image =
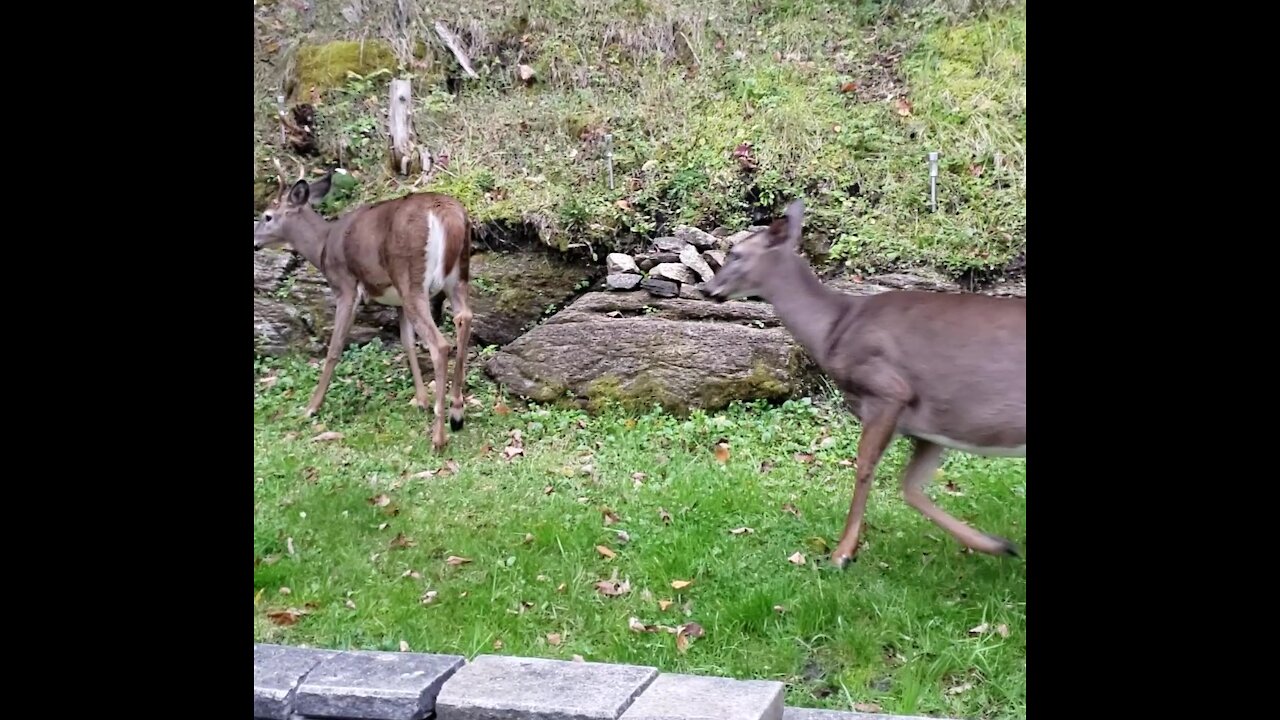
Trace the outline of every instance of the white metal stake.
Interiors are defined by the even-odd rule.
[[[612,134],[610,133],[605,135],[606,149],[606,157],[608,172],[609,186],[610,190],[614,189],[614,181],[612,160],[613,156],[612,147]]]
[[[284,152],[285,146],[287,141],[286,137],[285,122],[286,109],[285,106],[285,96],[282,94],[277,96],[278,112],[280,124],[281,152]]]
[[[936,182],[938,174],[938,162],[939,152],[933,151],[928,154],[929,165],[930,185],[931,208],[933,212],[937,212],[937,201]]]

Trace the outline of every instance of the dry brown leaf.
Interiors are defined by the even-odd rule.
[[[618,581],[616,579],[602,580],[595,583],[595,587],[599,593],[608,597],[615,597],[627,594],[632,590],[628,580]]]
[[[494,413],[501,416],[505,415],[510,414],[511,410],[506,404],[500,400],[494,405],[493,409]]]
[[[837,466],[844,467],[851,467],[855,464],[853,459],[842,459],[837,462]]]
[[[1010,632],[1007,624],[1001,623],[996,628],[996,632],[1003,638],[1009,637]]]
[[[268,619],[277,625],[286,626],[293,626],[304,615],[308,614],[308,610],[291,607],[283,610],[268,611],[267,615]]]
[[[659,510],[659,514],[660,518],[664,524],[670,524],[672,521],[672,517],[664,508],[660,507]]]
[[[528,82],[534,78],[535,72],[533,68],[526,64],[520,64],[518,67],[518,74],[521,81]]]
[[[336,431],[325,431],[313,437],[311,442],[324,442],[340,440],[344,438],[344,434]]]
[[[951,687],[946,690],[946,693],[950,695],[957,695],[967,691],[973,688],[972,683],[966,682],[961,684]]]
[[[404,571],[401,576],[402,578],[406,578],[421,579],[421,574],[414,570],[410,569]]]
[[[435,600],[438,595],[438,591],[434,590],[429,590],[422,595],[420,599],[421,604],[431,604]]]
[[[350,609],[354,610],[358,608],[357,607],[353,600],[349,599],[345,599],[345,606]]]
[[[609,548],[605,546],[601,545],[597,545],[596,549],[598,553],[606,558],[611,559],[616,558],[616,553]]]
[[[773,610],[778,613],[781,614],[785,613],[786,610],[784,606],[780,605],[773,606]]]
[[[546,635],[546,639],[549,645],[554,646],[559,646],[562,641],[561,635],[558,633],[549,633]]]
[[[844,82],[840,87],[840,93],[847,93],[856,92],[857,88],[857,84],[853,82]]]
[[[494,640],[493,645],[493,650],[501,650],[504,646],[504,641],[499,638]]]
[[[633,472],[631,476],[633,481],[637,483],[642,483],[647,476],[645,472]]]
[[[873,714],[876,713],[880,713],[882,710],[881,706],[874,703],[855,703],[852,708],[858,712]]]
[[[425,470],[413,474],[411,477],[413,479],[423,479],[433,477],[436,475],[437,471],[435,470]]]
[[[716,461],[722,464],[727,463],[730,458],[730,451],[728,442],[722,440],[715,445],[714,454]]]
[[[794,504],[789,502],[782,505],[782,510],[791,514],[792,514],[798,518],[802,515],[801,514]]]
[[[659,605],[660,611],[665,612],[673,603],[673,601],[668,599],[659,600]]]
[[[745,527],[733,528],[729,532],[734,535],[751,534],[755,532],[752,528],[743,526]]]
[[[523,544],[527,544],[531,543],[536,539],[532,533],[526,533],[525,538],[524,536]]]
[[[793,456],[796,461],[805,464],[812,463],[816,457],[810,453],[797,453]]]
[[[518,456],[523,456],[524,452],[523,448],[512,445],[508,445],[503,451],[504,459],[509,461]]]
[[[416,546],[416,542],[408,538],[401,532],[397,534],[389,544],[390,548],[407,548]]]
[[[631,631],[636,632],[651,632],[653,628],[642,623],[635,617],[630,617],[628,621],[628,626]]]
[[[453,566],[458,566],[472,562],[472,559],[468,558],[450,555],[445,560],[446,564]]]
[[[680,580],[675,580],[671,582],[671,587],[676,590],[680,590],[685,588],[691,585],[694,581]]]
[[[704,636],[705,632],[701,625],[696,622],[690,622],[680,626],[676,633],[676,645],[679,652],[684,653],[693,639]]]
[[[606,526],[614,524],[620,521],[619,516],[611,509],[606,507],[601,510],[603,518],[603,521]]]
[[[410,647],[408,643],[404,640],[399,640],[399,648],[401,652],[410,652]]]
[[[546,485],[543,491],[545,495],[551,495],[554,491],[554,485]]]
[[[906,98],[896,98],[894,103],[895,111],[901,116],[905,117],[911,115],[912,111],[912,105]]]
[[[760,474],[766,474],[772,470],[775,464],[770,460],[766,460],[761,462],[759,469]]]
[[[282,595],[287,595],[291,594],[291,590],[288,586],[283,586],[279,588],[278,593]]]
[[[563,592],[565,589],[567,585],[566,583],[561,583],[557,588],[557,592]]]
[[[964,492],[960,489],[954,481],[948,481],[943,487],[945,493],[955,496],[963,496]]]
[[[989,624],[984,622],[979,625],[972,628],[967,632],[971,635],[980,635],[986,633],[990,628]]]
[[[455,459],[448,459],[442,467],[437,470],[437,474],[442,477],[457,473],[460,469],[460,465]]]
[[[623,530],[616,530],[615,532],[618,540],[620,543],[625,544],[629,542],[630,538],[629,533]]]
[[[802,566],[806,564],[806,560],[805,556],[801,553],[797,551],[787,559],[790,563],[797,565]]]
[[[385,494],[381,494],[367,499],[368,503],[377,507],[386,507],[391,503],[391,499]]]
[[[584,657],[578,654],[574,654],[572,657],[572,661],[575,662],[585,662]]]

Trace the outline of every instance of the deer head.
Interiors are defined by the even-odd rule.
[[[748,237],[731,248],[720,271],[716,273],[713,279],[699,287],[702,293],[716,302],[762,295],[767,281],[776,266],[780,253],[795,253],[800,237],[804,211],[803,201],[797,199],[788,206],[784,217],[776,220],[767,228]]]
[[[286,188],[283,171],[278,160],[274,160],[278,173],[279,192],[277,196],[263,214],[254,231],[254,251],[293,243],[300,219],[313,224],[317,220],[324,221],[314,208],[329,192],[332,186],[332,170],[316,182],[308,183],[305,179],[305,168],[299,163],[299,177],[291,187]]]

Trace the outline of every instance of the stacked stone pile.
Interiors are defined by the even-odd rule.
[[[646,290],[653,297],[666,298],[683,297],[689,299],[703,299],[695,287],[711,280],[724,263],[726,253],[734,245],[763,228],[759,227],[751,228],[723,238],[689,226],[678,226],[673,236],[654,239],[648,251],[633,256],[625,253],[611,253],[606,257],[607,270],[606,285],[610,291]]]

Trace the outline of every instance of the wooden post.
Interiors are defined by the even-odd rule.
[[[393,172],[406,176],[420,173],[423,169],[420,156],[416,147],[416,140],[412,122],[412,98],[410,81],[406,79],[393,79],[390,84],[389,124],[390,140],[390,165]]]

